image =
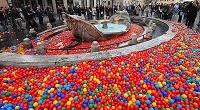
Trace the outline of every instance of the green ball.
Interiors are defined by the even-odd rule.
[[[86,95],[82,95],[83,98],[86,98]]]
[[[27,86],[26,89],[26,90],[30,91],[28,90],[31,90],[31,86]]]
[[[77,109],[73,107],[72,109],[71,107],[71,110],[75,110]]]
[[[61,110],[66,110],[65,106],[64,108],[63,106]]]
[[[89,108],[93,108],[93,104],[89,104]]]
[[[97,108],[97,104],[95,104],[92,106],[96,109]]]
[[[10,96],[10,92],[5,92],[5,96],[9,97]]]
[[[43,95],[42,98],[42,99],[46,99],[47,97],[47,95]]]

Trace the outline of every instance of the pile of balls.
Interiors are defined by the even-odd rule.
[[[110,109],[117,110],[123,109],[125,110],[130,109],[161,110],[171,110],[175,109],[188,110],[200,109],[200,40],[200,35],[187,35],[187,32],[179,32],[173,39],[156,47],[140,52],[134,52],[128,55],[108,59],[100,61],[86,61],[71,65],[44,68],[30,67],[25,68],[19,67],[8,66],[0,68],[0,109],[6,110],[19,109],[27,109],[34,110],[47,109],[52,110],[56,109],[61,110],[97,109],[104,110]]]
[[[43,34],[39,37],[33,40],[32,41],[33,47],[35,47],[37,46],[37,42],[45,42],[47,51],[46,55],[55,55],[70,54],[74,54],[87,53],[91,51],[91,48],[92,42],[84,42],[80,43],[76,42],[74,37],[71,31],[65,31],[57,34],[49,38],[48,37],[52,34],[54,33],[50,32],[47,32]],[[102,51],[105,50],[109,50],[116,49],[120,43],[129,41],[131,38],[132,33],[134,33],[138,35],[138,36],[141,35],[144,30],[142,27],[136,24],[132,24],[130,29],[127,33],[120,35],[116,35],[109,38],[109,39],[98,41],[100,45]],[[27,50],[25,49],[23,53],[27,55],[35,54],[35,48]],[[71,48],[70,50],[62,50],[62,48],[67,47],[74,44],[77,46]],[[8,49],[8,51],[11,51],[11,49]],[[79,45],[76,45],[77,44]]]

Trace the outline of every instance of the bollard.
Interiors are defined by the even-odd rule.
[[[31,28],[29,32],[30,35],[37,33],[36,32],[34,28]]]
[[[13,53],[17,53],[17,47],[15,46],[11,46],[11,52]]]
[[[44,43],[38,42],[36,48],[36,53],[39,55],[45,55],[46,54],[45,45],[43,44]]]
[[[93,41],[91,47],[91,52],[99,52],[100,51],[100,47],[98,42],[97,41]]]
[[[147,32],[148,34],[144,36],[145,41],[146,40],[148,40],[152,39],[153,35],[153,28],[151,27],[150,26]]]
[[[93,16],[93,20],[97,21],[95,20],[97,20],[96,16]]]
[[[37,37],[37,33],[34,28],[31,28],[29,32],[31,38],[33,38]]]
[[[31,40],[29,38],[25,38],[24,40],[23,38],[23,44],[24,48],[29,49],[33,47]]]
[[[157,26],[156,23],[153,23],[152,26],[153,31],[155,31]]]
[[[63,21],[64,26],[65,25],[67,25],[67,23],[65,19]]]
[[[132,34],[131,39],[128,43],[129,47],[130,45],[134,45],[138,43],[137,38],[139,37],[135,34]]]
[[[52,27],[51,23],[47,23],[47,30],[52,30],[53,27]]]
[[[150,20],[148,24],[148,27],[152,27],[153,21],[154,20]]]

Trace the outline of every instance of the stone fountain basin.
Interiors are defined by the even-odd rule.
[[[168,41],[174,37],[177,33],[172,31],[173,25],[173,23],[165,21],[158,19],[151,18],[147,18],[147,20],[153,20],[159,26],[161,30],[166,30],[163,32],[160,33],[162,34],[155,34],[158,36],[154,38],[148,41],[147,41],[134,45],[121,48],[113,49],[114,50],[96,52],[80,54],[60,55],[24,55],[13,53],[0,53],[0,65],[9,66],[9,65],[18,66],[24,66],[22,67],[33,66],[43,67],[54,66],[61,66],[63,65],[76,63],[81,61],[94,60],[101,60],[115,57],[120,56],[127,55],[135,51],[143,51],[156,46],[160,45],[160,44]],[[54,29],[53,30],[57,30],[66,26],[60,26],[60,28],[57,27]],[[51,30],[47,30],[49,31],[44,31],[46,32],[51,31]],[[45,32],[38,34],[40,35],[44,33]]]

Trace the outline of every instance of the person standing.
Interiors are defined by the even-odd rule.
[[[105,7],[101,5],[100,8],[100,18],[103,18],[104,16],[104,9]]]
[[[96,15],[98,21],[100,17],[100,11],[99,6],[96,6]]]
[[[62,20],[62,7],[60,6],[58,6],[57,11],[59,19],[60,20]]]
[[[39,6],[38,5],[36,12],[36,16],[38,17],[39,23],[40,25],[44,25],[43,18],[43,11],[41,7]]]
[[[46,12],[47,10],[47,15],[49,19],[49,22],[53,25],[56,20],[54,16],[54,14],[51,8],[49,7],[47,7]]]
[[[5,14],[3,8],[4,7],[0,7],[0,25],[2,26],[3,30],[4,32],[6,28],[6,23]]]
[[[183,5],[181,4],[179,4],[178,12],[179,18],[178,17],[178,22],[181,23],[183,18]]]
[[[198,11],[196,6],[191,2],[190,2],[188,6],[186,8],[187,17],[186,20],[186,26],[188,26],[188,28],[192,29],[196,18],[197,16],[197,11]]]

